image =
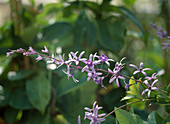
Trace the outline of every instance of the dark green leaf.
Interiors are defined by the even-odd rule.
[[[57,22],[53,24],[48,26],[45,28],[44,27],[43,36],[43,40],[45,40],[52,41],[52,40],[61,38],[65,36],[71,31],[72,27],[70,23],[64,22]]]
[[[119,7],[119,8],[123,15],[124,14],[126,16],[137,25],[142,32],[145,33],[143,26],[141,24],[135,15],[128,9],[124,7]]]
[[[9,103],[10,106],[17,109],[29,109],[33,108],[33,107],[30,102],[29,103],[28,97],[25,90],[23,88],[19,88],[14,91],[13,92],[11,95]]]
[[[77,83],[74,82],[72,78],[69,79],[69,81],[67,77],[62,78],[59,82],[58,81],[56,85],[57,91],[57,96],[60,97],[63,95],[67,94],[77,89],[77,88],[81,88],[79,87],[87,81],[85,80],[87,80],[85,75],[84,74],[82,75],[81,73],[77,73],[75,74],[77,78],[78,76],[79,78],[79,82]]]
[[[101,21],[98,21],[99,33],[99,42],[101,46],[105,49],[115,52],[119,52],[123,46],[124,36],[124,26],[122,22],[121,24],[121,22],[117,20],[118,21],[112,21],[114,20],[110,19],[106,21],[99,20]]]
[[[31,79],[27,80],[26,83],[26,89],[28,97],[32,105],[37,109],[43,113],[45,112],[46,107],[48,104],[50,100],[51,91],[50,86],[51,86],[49,81],[48,80],[46,76],[46,73],[41,71],[42,72],[38,72],[38,75],[37,75]]]
[[[21,70],[17,72],[11,72],[11,74],[8,74],[8,79],[12,81],[15,81],[22,80],[29,77],[30,76],[35,72],[32,70]],[[9,73],[10,73],[10,72],[9,71]],[[13,73],[13,74],[12,75],[12,73]]]
[[[46,112],[43,116],[40,112],[33,110],[35,111],[30,111],[27,117],[28,117],[25,123],[26,124],[49,124],[50,123],[49,118],[50,120],[49,112]]]
[[[153,111],[153,112],[149,114],[147,121],[150,123],[148,124],[161,124],[163,121],[163,119],[157,112]]]
[[[14,122],[16,119],[18,112],[19,111],[10,107],[9,107],[5,110],[4,117],[5,115],[5,120],[6,120],[8,124],[14,124]]]

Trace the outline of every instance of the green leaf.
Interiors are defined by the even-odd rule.
[[[143,33],[144,35],[145,32],[143,27],[135,15],[128,9],[124,7],[117,7],[120,9],[121,13],[128,17],[131,21],[135,23]]]
[[[95,96],[95,90],[97,87],[97,85],[92,81],[88,81],[90,82],[87,82],[82,85],[77,89],[71,90],[73,91],[69,93],[64,95],[58,99],[59,107],[62,112],[62,113],[64,116],[68,121],[69,122],[73,124],[75,124],[77,123],[77,119],[78,115],[81,115],[81,118],[84,117],[84,108],[85,106],[89,106],[91,102],[93,104]],[[86,120],[85,121],[86,123]]]
[[[6,110],[5,108],[5,114],[4,112],[5,120],[6,120],[8,124],[14,124],[14,122],[16,119],[18,112],[19,111],[10,107],[9,106]]]
[[[128,95],[124,97],[120,100],[122,101],[132,99],[137,97],[134,95]]]
[[[74,82],[72,78],[69,79],[69,81],[67,77],[62,78],[59,82],[57,82],[56,86],[57,90],[57,94],[59,98],[60,97],[73,91],[79,88],[80,88],[81,84],[82,85],[87,81],[86,76],[87,75],[82,74],[79,72],[75,74],[75,77],[79,77],[79,82],[77,83]]]
[[[35,72],[32,70],[21,70],[17,72],[13,72],[11,73],[15,73],[10,75],[9,73],[8,75],[8,79],[12,81],[15,81],[22,80],[29,77],[30,76]]]
[[[29,114],[27,115],[27,119],[25,123],[26,124],[49,124],[50,123],[49,119],[50,120],[49,112],[46,112],[43,116],[40,112],[33,110],[35,111],[29,111]]]
[[[109,50],[113,52],[119,52],[123,46],[124,37],[124,33],[125,29],[123,23],[122,24],[120,20],[114,21],[113,19],[109,19],[105,21],[101,20],[98,21],[99,33],[99,43],[102,47],[103,48]]]
[[[26,89],[28,97],[32,105],[41,112],[44,113],[47,105],[48,105],[50,100],[51,94],[50,86],[51,86],[49,81],[48,80],[46,76],[46,73],[44,72],[38,72],[38,75],[34,76],[33,78],[26,81]]]
[[[149,122],[149,124],[161,124],[163,122],[163,118],[156,112],[154,111],[150,113],[148,117],[147,122]]]
[[[50,41],[64,37],[72,30],[72,25],[70,23],[64,22],[57,22],[44,28],[43,33],[43,39],[41,40],[45,40]]]
[[[23,33],[21,37],[22,37],[24,43],[26,43],[28,45],[32,45],[32,43],[35,37],[36,37],[39,30],[39,28],[37,27],[32,27],[34,26],[25,28]]]
[[[28,99],[28,97],[26,93],[25,89],[21,88],[19,88],[14,91],[13,92],[11,95],[9,103],[10,106],[17,109],[29,109],[33,108],[33,107]]]
[[[140,84],[138,82],[136,85],[136,81],[132,79],[134,79],[133,75],[129,81],[129,84],[133,84],[130,86],[130,91],[128,91],[128,94],[135,95],[138,97],[136,98],[141,98],[141,94],[139,92]]]
[[[170,105],[165,105],[165,110],[169,115],[170,113]]]
[[[119,124],[150,124],[146,122],[141,119],[138,115],[134,114],[131,113],[121,109],[120,109],[115,112],[117,120],[118,120]]]

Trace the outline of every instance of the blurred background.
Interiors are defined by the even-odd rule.
[[[25,56],[18,54],[6,57],[6,52],[15,49],[21,48],[28,49],[29,45],[39,52],[46,45],[51,53],[61,54],[65,53],[67,59],[68,52],[85,51],[85,57],[88,57],[90,53],[98,52],[100,54],[102,53],[119,62],[121,58],[126,57],[124,61],[126,63],[125,68],[122,73],[131,77],[134,70],[127,65],[134,64],[138,66],[140,62],[144,62],[144,67],[149,67],[153,70],[148,72],[149,77],[155,72],[160,73],[158,87],[162,87],[167,86],[170,82],[170,59],[169,57],[170,53],[162,49],[161,43],[165,41],[156,36],[156,32],[150,25],[151,22],[166,30],[170,36],[170,0],[79,0],[0,0],[0,124],[73,124],[77,123],[77,118],[79,114],[84,118],[84,107],[92,107],[92,105],[97,99],[99,106],[103,106],[103,112],[108,113],[116,107],[125,104],[125,101],[119,102],[126,94],[123,81],[119,88],[114,84],[108,84],[109,78],[104,81],[105,89],[91,81],[87,83],[87,76],[77,71],[76,78],[80,82],[76,84],[71,80],[67,80],[67,76],[62,72],[63,67],[57,70],[55,64],[48,64],[44,61],[36,62],[35,60],[36,56]],[[145,121],[149,113],[154,110],[158,112],[164,119],[168,113],[164,110],[164,106],[156,104],[148,105],[148,103],[134,105],[134,112],[138,114]],[[113,114],[103,123],[114,123],[115,115]],[[111,63],[111,68],[114,68],[115,63]],[[84,121],[85,124],[89,121]]]

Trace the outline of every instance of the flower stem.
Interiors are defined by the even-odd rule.
[[[122,108],[128,105],[132,104],[143,101],[145,100],[140,100],[138,101],[134,101],[121,106],[115,109],[109,113],[103,118],[105,118],[112,114],[113,113],[117,110]]]

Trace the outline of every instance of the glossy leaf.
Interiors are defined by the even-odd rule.
[[[32,105],[41,112],[44,113],[47,105],[48,105],[49,101],[50,101],[51,93],[50,87],[50,83],[47,78],[45,72],[38,72],[38,74],[32,78],[26,81],[26,91],[29,99]]]
[[[141,119],[138,115],[134,114],[131,113],[121,109],[120,109],[115,112],[117,120],[118,120],[119,124],[150,124],[146,122]]]

